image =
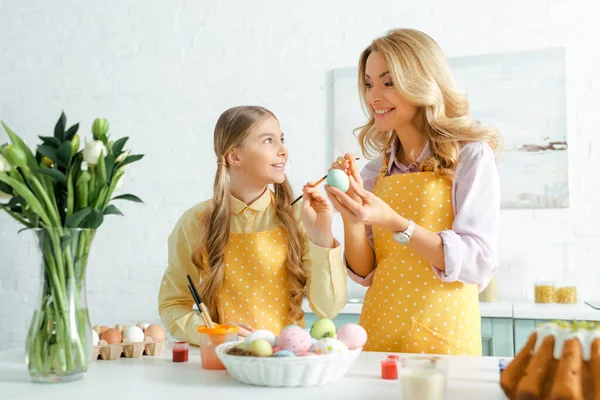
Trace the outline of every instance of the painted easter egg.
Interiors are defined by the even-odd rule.
[[[258,339],[251,342],[248,346],[248,350],[256,356],[261,357],[269,357],[273,354],[271,344],[267,340],[263,339]]]
[[[274,353],[274,357],[295,357],[295,354],[292,352],[288,350],[280,350]]]
[[[329,186],[337,188],[343,192],[347,192],[350,186],[349,178],[347,174],[341,170],[333,169],[328,172],[327,177],[327,183]]]
[[[350,349],[355,349],[360,348],[364,346],[367,340],[367,334],[364,328],[357,324],[349,323],[340,327],[337,334],[337,339],[344,343]]]
[[[339,340],[330,338],[326,338],[318,341],[316,348],[316,353],[320,355],[329,354],[339,354],[347,352],[348,350],[347,346]]]
[[[284,350],[288,350],[294,352],[295,354],[308,351],[311,347],[312,343],[312,339],[309,333],[305,330],[301,328],[297,327],[293,327],[282,331],[278,338],[278,347]]]

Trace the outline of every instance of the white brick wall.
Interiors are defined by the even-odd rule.
[[[430,33],[450,57],[557,46],[566,46],[571,208],[564,210],[506,210],[502,211],[501,244],[500,296],[508,300],[531,299],[534,279],[546,275],[560,278],[565,270],[575,279],[583,296],[594,296],[600,283],[598,222],[600,218],[600,137],[595,130],[600,124],[597,72],[600,68],[600,38],[595,1],[432,1],[423,2],[391,1],[304,1],[301,8],[282,1],[40,1],[0,0],[0,117],[32,144],[36,135],[49,135],[62,108],[71,122],[80,121],[87,132],[94,116],[107,116],[116,135],[129,134],[131,148],[148,156],[129,170],[126,190],[141,196],[147,205],[123,204],[124,218],[110,218],[98,233],[92,252],[88,276],[89,302],[93,323],[110,324],[157,320],[156,292],[166,261],[166,237],[182,212],[192,204],[210,196],[215,163],[212,151],[212,132],[217,116],[228,107],[241,104],[260,104],[271,108],[280,118],[291,152],[289,175],[297,190],[305,181],[319,178],[330,162],[331,140],[327,139],[328,70],[355,65],[360,51],[375,37],[396,26],[413,27]],[[0,349],[22,346],[33,307],[38,267],[30,236],[16,233],[18,227],[5,214],[0,217]]]

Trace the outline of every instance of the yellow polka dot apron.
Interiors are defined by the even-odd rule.
[[[224,252],[225,270],[225,275],[222,287],[219,293],[220,304],[219,309],[219,322],[244,322],[257,329],[267,329],[277,334],[288,324],[289,304],[288,280],[285,265],[287,253],[287,239],[282,229],[251,233],[230,233],[229,240]]]
[[[390,231],[374,226],[373,231],[377,266],[372,283],[365,296],[360,322],[369,335],[364,349],[370,351],[440,354],[482,355],[480,326],[480,318],[477,285],[454,282],[444,282],[437,278],[428,262],[408,246],[395,242]],[[421,226],[434,232],[451,229],[454,217],[452,205],[452,184],[450,180],[438,177],[432,172],[423,172],[386,176],[384,166],[372,192],[383,200],[399,214],[411,219]]]

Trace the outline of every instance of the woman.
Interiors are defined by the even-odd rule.
[[[369,288],[366,294],[360,321],[370,335],[365,350],[422,353],[481,355],[480,318],[478,296],[497,271],[496,247],[500,202],[499,179],[492,150],[497,147],[498,135],[494,130],[476,124],[470,115],[467,97],[457,90],[445,57],[436,42],[423,32],[407,29],[397,29],[374,41],[361,54],[359,65],[360,93],[364,108],[368,110],[369,122],[360,129],[359,140],[363,153],[378,155],[359,173],[350,153],[339,159],[332,165],[350,174],[351,189],[346,193],[327,186],[328,196],[344,219],[345,254],[349,275],[356,281]]]

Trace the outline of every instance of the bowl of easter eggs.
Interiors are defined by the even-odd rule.
[[[354,363],[367,339],[366,331],[358,324],[345,324],[337,330],[335,324],[330,319],[319,319],[307,330],[295,325],[286,326],[278,336],[267,330],[255,330],[243,340],[221,344],[216,349],[216,354],[234,380],[247,384],[259,386],[290,387],[319,386],[329,384],[343,377]]]

